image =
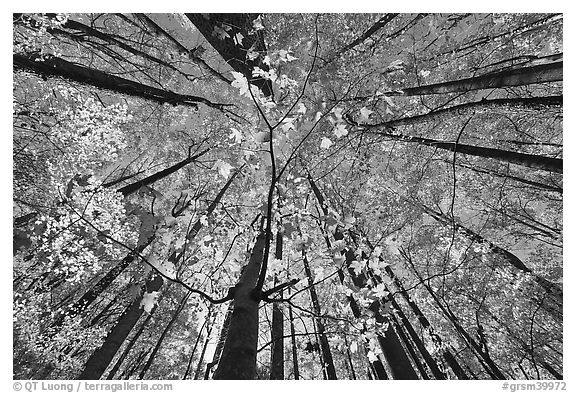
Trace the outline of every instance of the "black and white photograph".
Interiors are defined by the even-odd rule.
[[[419,386],[432,386],[429,381],[501,381],[484,391],[564,390],[563,228],[563,14],[549,12],[327,13],[77,13],[12,13],[12,23],[12,155],[12,269],[12,343],[12,379],[6,391],[190,391],[202,380],[339,380],[371,382],[371,389],[384,389],[395,380],[418,380]]]

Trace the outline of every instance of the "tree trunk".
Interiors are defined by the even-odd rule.
[[[346,335],[344,335],[344,341],[346,348],[346,355],[348,362],[348,364],[350,371],[352,379],[355,380],[357,379],[352,359],[352,357],[350,352],[350,348]]]
[[[428,331],[432,337],[432,339],[441,345],[441,339],[437,334],[433,333],[431,324],[414,301],[410,297],[406,291],[401,281],[396,276],[390,267],[391,266],[386,266],[385,271],[394,282],[400,292],[410,307],[412,311],[420,323],[422,327]],[[447,350],[443,350],[443,356],[457,377],[465,380],[469,379],[465,372],[462,369],[452,354]],[[439,370],[433,370],[434,375],[439,371],[439,376],[446,375]],[[446,378],[437,377],[437,379],[444,379]]]
[[[203,360],[209,343],[209,335],[211,331],[211,329],[210,328],[207,332],[207,336],[206,336],[202,350],[200,355],[194,375],[193,380],[198,380],[201,374]]]
[[[79,299],[65,310],[63,314],[59,314],[50,329],[52,335],[56,334],[64,322],[65,318],[73,318],[85,311],[97,298],[101,294],[106,290],[109,286],[134,260],[137,254],[141,253],[151,242],[153,238],[149,238],[147,242],[137,247],[135,252],[129,254],[117,265],[107,273],[90,289]]]
[[[401,343],[412,359],[412,361],[418,370],[422,379],[426,380],[430,380],[426,369],[420,360],[417,353],[409,339],[406,335],[400,324],[392,312],[388,316],[388,318],[394,327],[399,338]]]
[[[466,345],[470,347],[471,350],[478,359],[480,363],[491,377],[501,380],[506,378],[500,369],[491,358],[489,354],[484,351],[481,345],[478,344],[458,322],[456,317],[448,307],[440,301],[432,289],[423,279],[413,264],[409,256],[402,254],[404,258],[409,264],[413,271],[432,298],[463,339]]]
[[[265,243],[265,233],[261,231],[258,236],[248,263],[235,288],[233,302],[233,310],[221,358],[213,378],[217,380],[234,380],[238,379],[247,380],[256,379],[256,362],[258,335],[258,308],[260,301],[253,293],[259,276]]]
[[[146,15],[141,13],[135,13],[136,17],[143,23],[150,27],[153,30],[155,34],[163,36],[173,43],[180,53],[185,54],[194,62],[206,70],[212,75],[224,82],[232,83],[209,65],[197,54],[196,49],[203,48],[199,46],[195,48],[189,49],[184,46],[170,34]]]
[[[404,142],[416,143],[441,149],[479,157],[492,158],[500,161],[537,169],[546,170],[558,173],[563,173],[563,160],[549,157],[531,154],[521,153],[493,148],[483,147],[452,142],[448,142],[414,136],[410,136],[386,131],[365,131],[366,133],[379,135]]]
[[[225,318],[222,325],[216,348],[214,353],[212,362],[207,364],[206,369],[204,376],[204,380],[209,379],[211,369],[218,364],[219,360],[220,360],[229,327],[233,309],[233,302],[230,302],[229,306],[226,313]]]
[[[175,105],[182,105],[196,108],[199,102],[217,109],[221,109],[226,105],[214,103],[204,98],[196,96],[179,94],[171,91],[163,90],[103,72],[99,70],[75,64],[54,56],[41,57],[37,54],[13,54],[13,66],[18,69],[33,72],[45,77],[61,77],[85,85],[93,86],[98,88],[149,100],[157,102],[161,104],[168,103]]]
[[[186,380],[190,372],[193,359],[196,352],[197,347],[202,337],[202,333],[208,322],[211,316],[212,308],[209,308],[209,312],[199,330],[197,334],[196,340],[193,348],[190,354],[189,359],[186,370],[181,380]],[[198,375],[203,361],[203,357],[205,349],[204,347],[201,358],[199,360],[197,366]],[[210,335],[212,324],[211,324],[207,331],[206,335],[206,339],[208,339]],[[196,379],[198,378],[193,378]]]
[[[161,334],[155,346],[149,356],[147,361],[142,369],[139,374],[138,379],[144,379],[144,376],[152,364],[155,359],[156,355],[160,349],[163,342],[165,338],[170,331],[172,327],[176,321],[178,317],[186,305],[187,301],[192,293],[188,292],[183,298],[178,306],[169,322],[164,329]]]
[[[323,361],[326,369],[328,380],[337,380],[332,353],[325,332],[325,328],[321,318],[317,317],[316,320],[316,324],[318,329],[318,333]],[[302,251],[304,268],[308,281],[310,295],[314,313],[317,315],[321,315],[321,310],[317,294],[315,288],[306,254],[304,250]]]
[[[547,109],[552,106],[557,106],[561,108],[563,104],[563,96],[547,96],[543,97],[514,98],[496,99],[483,99],[479,101],[470,102],[449,107],[430,111],[424,114],[401,118],[369,126],[371,128],[378,126],[391,128],[416,124],[437,119],[442,119],[451,116],[456,117],[460,117],[469,111],[479,109],[497,109],[500,107],[521,107],[539,109]]]
[[[395,332],[390,325],[384,337],[378,336],[383,351],[390,351],[385,357],[387,361],[391,360],[397,362],[395,365],[389,364],[392,370],[393,379],[418,379],[416,373],[413,369],[408,358],[401,345]],[[364,274],[357,275],[350,266],[356,257],[350,246],[347,250],[342,252],[346,259],[348,270],[354,284],[359,288],[363,288],[367,285],[368,279]],[[308,180],[313,191],[324,214],[328,214],[327,206],[323,196],[309,173]],[[387,323],[388,319],[380,314],[379,309],[379,302],[372,305],[376,308],[371,308],[378,323]],[[354,298],[350,294],[349,298],[351,307],[353,312],[356,317],[360,316],[360,312]],[[383,366],[376,364],[372,364],[379,376],[386,375]],[[334,234],[335,240],[343,240],[344,236],[337,227]],[[330,249],[330,241],[326,235],[328,246]],[[344,278],[342,273],[340,279],[342,282]]]
[[[348,51],[361,44],[367,39],[384,27],[395,18],[400,14],[394,13],[386,14],[375,23],[361,35],[357,38],[344,47],[337,51],[332,57],[324,66],[330,63],[336,59],[336,58],[341,56]]]
[[[148,324],[157,310],[157,307],[155,307],[143,322],[134,336],[130,341],[124,350],[122,354],[108,374],[107,376],[107,380],[112,380],[123,362],[126,358]],[[165,294],[163,292],[162,296]],[[160,303],[160,298],[158,300]]]
[[[400,307],[400,306],[393,297],[390,297],[391,304],[398,314],[399,317],[413,342],[431,371],[435,379],[440,380],[445,380],[446,376],[439,368],[437,363],[427,349],[419,335],[416,332],[411,323]]]
[[[518,258],[510,252],[494,244],[470,229],[456,222],[440,212],[435,211],[423,204],[419,204],[422,210],[431,217],[441,223],[449,226],[453,226],[464,233],[469,239],[478,243],[483,243],[488,245],[491,251],[503,258],[504,260],[517,269],[533,276],[535,280],[542,288],[546,290],[559,306],[563,304],[563,291],[559,285],[537,275]]]
[[[77,379],[88,380],[96,380],[100,378],[112,360],[118,350],[142,314],[143,310],[141,303],[144,294],[141,294],[125,311],[120,317],[117,323],[107,335],[104,342],[100,348],[96,349],[86,363],[83,370],[80,374]],[[161,276],[151,273],[151,277],[146,281],[146,292],[149,293],[159,291],[163,284],[163,280]]]
[[[436,94],[459,93],[482,89],[499,88],[511,86],[523,86],[538,83],[563,81],[563,61],[550,63],[497,72],[474,77],[422,86],[403,89],[393,92],[384,93],[384,95],[395,96],[393,95],[414,96]]]
[[[272,353],[271,357],[270,378],[272,380],[284,380],[284,319],[282,310],[278,301],[272,304],[273,311],[272,316],[271,339],[272,343],[271,351]],[[275,258],[282,261],[283,234],[282,231],[278,230],[276,240]],[[279,297],[282,298],[282,291],[280,291]],[[277,285],[276,278],[273,285]]]
[[[563,189],[559,187],[552,186],[538,182],[525,179],[514,176],[513,175],[500,173],[496,171],[478,167],[473,166],[463,163],[456,162],[456,165],[460,167],[466,168],[478,173],[481,173],[504,178],[512,180],[516,182],[522,183],[540,189],[547,191],[557,192],[563,194]],[[452,165],[452,161],[444,160],[447,164]]]
[[[441,53],[435,57],[427,59],[427,61],[436,61],[439,56],[447,55],[455,53],[459,53],[467,50],[474,49],[479,46],[491,42],[495,42],[504,38],[514,36],[512,35],[520,34],[527,31],[532,30],[548,23],[549,22],[562,17],[562,14],[556,13],[554,14],[549,14],[542,18],[535,21],[511,30],[500,33],[492,36],[488,35],[474,39],[466,43],[455,49]]]
[[[272,81],[258,77],[254,77],[253,72],[256,67],[268,72],[270,67],[263,61],[267,51],[262,32],[254,31],[253,21],[258,18],[258,14],[198,14],[186,13],[187,18],[191,21],[209,43],[234,70],[244,75],[250,83],[260,88],[265,96],[273,98]],[[260,55],[255,58],[247,57],[248,48]],[[216,28],[226,32],[218,36],[214,34]],[[237,44],[238,33],[243,37],[241,46]]]
[[[187,165],[195,161],[200,157],[207,153],[211,149],[206,149],[195,156],[190,156],[176,164],[175,164],[170,167],[158,172],[151,175],[143,179],[133,183],[125,186],[117,190],[119,192],[123,194],[123,196],[127,196],[134,193],[143,187],[151,184],[166,177],[182,168]]]
[[[300,379],[298,363],[297,347],[293,313],[291,305],[288,305],[290,323],[291,341],[292,351],[293,371],[295,381]]]

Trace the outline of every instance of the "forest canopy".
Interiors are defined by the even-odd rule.
[[[424,380],[563,379],[563,270],[562,255],[563,135],[563,14],[396,14],[70,14],[13,14],[13,373],[15,379],[420,379]]]

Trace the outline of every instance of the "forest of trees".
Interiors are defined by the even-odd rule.
[[[563,379],[562,150],[563,14],[387,14],[13,14],[13,375],[15,379],[275,379],[421,379],[426,380]]]

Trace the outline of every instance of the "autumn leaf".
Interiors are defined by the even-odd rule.
[[[369,119],[370,114],[371,114],[374,112],[364,107],[360,109],[360,115],[359,120],[358,118],[359,123],[367,123]]]
[[[323,137],[321,143],[320,147],[326,149],[330,148],[330,147],[333,143],[329,138]]]
[[[231,128],[231,134],[229,135],[229,139],[234,139],[235,144],[236,143],[240,143],[242,140],[242,132],[235,128]]]
[[[340,123],[334,128],[333,132],[337,138],[343,137],[344,136],[348,134],[348,131],[345,124],[344,123]]]
[[[234,81],[232,81],[231,86],[236,88],[239,89],[239,92],[241,96],[245,96],[250,97],[249,87],[248,85],[248,81],[244,75],[238,72],[232,71],[231,71],[233,78],[234,76]]]
[[[147,313],[151,313],[157,302],[160,292],[158,291],[154,291],[152,292],[146,292],[143,296],[140,305]]]
[[[221,40],[228,38],[230,38],[230,35],[226,32],[232,29],[231,28],[231,27],[226,25],[222,25],[222,27],[216,26],[215,25],[213,30],[212,35],[215,36]]]
[[[232,169],[234,168],[233,166],[225,162],[220,159],[218,159],[215,163],[212,169],[217,169],[220,175],[224,177],[224,178],[228,178]]]

